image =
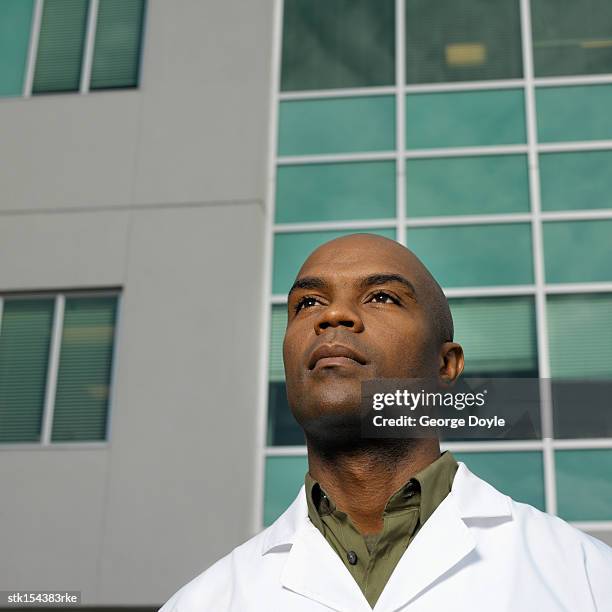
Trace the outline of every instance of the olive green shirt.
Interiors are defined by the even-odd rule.
[[[445,451],[439,458],[418,473],[390,497],[383,512],[383,529],[379,534],[362,536],[347,514],[337,509],[334,503],[308,472],[305,477],[305,484],[309,518],[336,552],[358,584],[369,604],[373,608],[398,562],[420,528],[450,491],[458,465],[450,451]]]

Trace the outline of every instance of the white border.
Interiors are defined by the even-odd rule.
[[[30,37],[23,89],[23,97],[27,98],[31,97],[34,78],[35,67],[36,63],[41,22],[42,22],[43,4],[44,0],[35,0],[30,33]]]
[[[99,0],[89,0],[87,21],[85,42],[81,68],[80,89],[80,93],[84,94],[89,92],[94,49],[97,25],[97,20],[99,4]]]

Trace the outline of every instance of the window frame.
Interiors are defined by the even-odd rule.
[[[100,290],[94,289],[58,291],[7,291],[0,293],[0,336],[2,332],[2,319],[4,302],[7,298],[26,299],[54,299],[54,305],[45,386],[44,401],[41,422],[39,442],[12,442],[0,443],[0,450],[78,449],[86,449],[107,448],[111,442],[111,420],[116,398],[116,383],[118,347],[121,319],[123,293],[121,288],[105,288]],[[65,303],[67,298],[98,298],[101,297],[116,297],[117,301],[111,358],[111,367],[105,429],[105,439],[98,441],[74,441],[52,442],[51,437],[61,350]]]

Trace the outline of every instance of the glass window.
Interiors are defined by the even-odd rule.
[[[301,445],[305,444],[303,432],[293,417],[287,400],[282,349],[287,320],[287,306],[284,304],[272,306],[269,353],[269,384],[268,407],[268,428],[267,443],[272,446]]]
[[[279,132],[278,155],[283,156],[395,150],[395,98],[391,96],[360,97],[290,101],[281,102],[279,110]]]
[[[50,299],[6,299],[3,304],[0,322],[0,442],[37,442],[40,436],[45,396],[49,350],[54,308],[54,301]]]
[[[582,0],[578,3],[574,0],[531,0],[534,65],[535,75],[540,77],[587,74],[610,73],[612,64],[612,7],[608,0]]]
[[[406,97],[406,145],[408,149],[513,144],[525,143],[525,127],[523,91],[518,90],[498,90],[412,94]]]
[[[55,402],[52,441],[98,441],[106,439],[106,426],[117,300],[115,296],[95,298],[66,298],[58,378]]]
[[[529,190],[527,157],[522,155],[492,155],[494,156],[437,158],[423,159],[408,159],[406,166],[406,183],[407,213],[408,217],[422,217],[442,215],[459,215],[529,212]]]
[[[87,21],[88,8],[89,4],[88,0],[45,0],[43,10],[33,87],[33,93],[72,91],[78,91],[80,84],[81,68]]]
[[[357,231],[353,230],[312,232],[280,233],[274,236],[274,260],[272,290],[273,294],[287,294],[301,266],[310,253],[321,244],[338,237],[355,233],[374,233],[395,240],[396,236],[395,229],[375,229]]]
[[[547,296],[547,315],[551,374],[552,378],[563,381],[574,378],[574,385],[553,382],[554,429],[556,438],[576,438],[612,436],[612,414],[610,410],[609,388],[602,389],[596,382],[591,387],[586,380],[612,380],[612,293],[553,295]],[[576,405],[580,405],[580,410],[576,411]]]
[[[486,225],[478,225],[407,228],[407,237],[408,247],[420,257],[442,287],[459,287],[533,284],[533,275],[531,229],[529,224],[512,224]]]
[[[612,85],[592,85],[588,86],[552,87],[536,88],[536,100],[538,131],[538,139],[543,142],[593,140],[612,139],[612,121],[610,121],[610,108],[612,108]]]
[[[406,0],[406,80],[408,84],[453,81],[520,78],[522,74],[521,30],[518,0],[436,0]]]
[[[1,0],[0,5],[0,96],[18,96],[22,94],[28,52],[33,6],[33,0]]]
[[[396,165],[394,161],[330,164],[316,164],[281,166],[277,170],[276,211],[276,223],[383,218],[395,217],[395,209]]]
[[[610,476],[612,472],[612,449],[589,449],[587,450],[564,450],[555,452],[555,461],[557,489],[558,514],[564,519],[570,521],[581,521],[612,520],[612,480]]]
[[[543,229],[546,282],[551,283],[587,282],[608,281],[612,279],[612,220],[590,220],[592,221],[550,222],[544,223]]]
[[[513,297],[473,298],[455,298],[449,300],[455,329],[455,341],[463,346],[465,357],[464,377],[538,377],[538,365],[534,301],[532,296],[511,296]]]
[[[142,26],[144,10],[144,0],[100,0],[99,5],[93,57],[90,89],[98,89],[137,86],[139,69]]]
[[[395,81],[395,0],[284,0],[281,84],[282,91],[392,85]]]
[[[286,510],[293,501],[304,484],[305,475],[308,470],[307,456],[279,456],[279,457],[266,457],[264,495],[264,526],[270,525]]]
[[[586,151],[588,152],[554,153],[540,154],[539,159],[542,206],[542,210],[571,210],[612,208],[612,151]],[[588,180],[583,179],[588,176]]]
[[[475,452],[453,453],[456,459],[465,463],[470,470],[499,490],[517,501],[529,504],[541,510],[545,510],[543,463],[541,453],[536,451],[522,452],[514,451],[512,452]]]

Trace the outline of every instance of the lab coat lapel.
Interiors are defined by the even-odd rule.
[[[296,535],[281,577],[281,582],[284,587],[338,611],[345,612],[371,612],[371,608],[355,581],[336,553],[315,526],[308,521],[301,526]]]

